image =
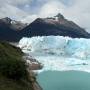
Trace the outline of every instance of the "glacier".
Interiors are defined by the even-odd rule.
[[[36,59],[44,65],[44,69],[43,67],[42,71],[53,70],[61,71],[68,70],[78,70],[83,71],[90,72],[90,59],[89,61],[90,57],[90,39],[80,38],[74,38],[59,36],[38,36],[36,37],[30,37],[32,38],[23,37],[19,42],[18,47],[20,47],[24,53],[26,53],[31,56],[35,57]]]

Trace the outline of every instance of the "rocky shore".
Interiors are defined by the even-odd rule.
[[[23,58],[25,60],[29,70],[39,70],[43,68],[43,65],[31,56],[27,55],[24,55]]]
[[[29,73],[30,77],[32,77],[31,81],[33,89],[34,90],[42,90],[41,86],[39,84],[36,79],[36,74],[32,71],[35,70],[39,70],[43,68],[43,65],[40,63],[35,59],[31,56],[27,55],[24,55],[23,58],[25,60],[28,67],[27,69]]]

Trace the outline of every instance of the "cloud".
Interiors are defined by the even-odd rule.
[[[90,16],[89,18],[90,14],[90,7],[89,3],[90,5],[90,0],[76,0],[73,5],[65,10],[64,11],[63,13],[68,19],[72,20],[78,24],[82,27],[86,29],[86,30],[90,32],[90,24],[89,26],[90,20]]]
[[[25,18],[20,21],[26,23],[31,23],[32,22],[37,18],[39,17],[36,15],[30,15]]]
[[[89,26],[90,20],[90,7],[89,3],[90,5],[90,0],[0,0],[0,17],[8,17],[6,16],[17,19],[18,20],[20,20],[24,22],[29,22],[27,23],[31,22],[38,17],[48,17],[56,15],[58,13],[62,13],[66,18],[75,22],[85,29],[90,32],[90,24]]]
[[[31,0],[0,0],[0,3],[1,5],[4,4],[17,5],[23,5],[31,2]]]
[[[33,6],[33,8],[32,13],[33,11],[37,10],[36,13],[32,14],[28,14],[30,15],[28,16],[21,21],[24,21],[27,22],[25,21],[30,22],[34,20],[39,17],[43,18],[47,17],[51,17],[56,15],[57,13],[62,12],[63,12],[63,9],[65,9],[65,5],[63,4],[58,0],[42,0],[44,1],[40,0],[37,0],[38,5],[36,4],[34,4],[38,7]],[[29,5],[26,5],[26,8],[24,8],[28,10],[28,13],[29,11],[30,10],[31,10]],[[29,10],[27,9],[29,8]],[[36,8],[37,8],[38,9],[36,9]],[[38,11],[38,12],[37,13],[37,11]],[[30,11],[30,13],[31,13],[31,12]]]
[[[85,28],[89,33],[90,31],[90,24],[89,26],[90,20],[90,7],[89,3],[90,5],[90,0],[52,0],[48,0],[47,3],[44,4],[41,9],[39,13],[39,16],[44,17],[50,16],[54,16],[56,14],[60,12],[61,13],[68,19],[72,21],[73,21],[79,25],[83,28]],[[64,3],[62,2],[64,1]]]
[[[0,0],[0,18],[6,17],[10,17],[15,19],[20,20],[28,15],[28,12],[26,12],[19,8],[18,6],[28,4],[26,3],[30,2],[30,0]]]
[[[5,6],[0,8],[0,17],[9,17],[17,19],[24,18],[22,17],[28,16],[26,15],[28,14],[23,11],[19,9],[18,8],[11,5],[6,4]]]
[[[60,12],[62,12],[65,7],[62,3],[54,0],[55,1],[50,1],[48,2],[44,5],[42,7],[39,14],[40,14],[41,17],[44,17],[53,16]]]

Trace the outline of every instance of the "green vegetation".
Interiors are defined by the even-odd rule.
[[[30,76],[27,70],[27,67],[25,63],[22,59],[22,56],[23,54],[19,48],[16,48],[16,47],[4,42],[0,42],[0,90],[18,90],[22,89],[23,90],[33,90],[32,88],[32,84],[31,80],[34,78],[30,77]]]
[[[0,76],[0,90],[33,90],[32,87],[31,83],[30,83],[26,81],[15,81],[11,79],[10,79]]]

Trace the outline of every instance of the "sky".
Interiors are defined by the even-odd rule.
[[[71,20],[69,21],[73,21],[83,28],[85,28],[89,33],[90,31],[90,24],[89,26],[90,22],[90,0],[0,0],[0,18],[7,17],[9,17],[16,20],[19,20],[26,23],[30,23],[34,20],[39,17],[43,18],[48,17],[54,16],[58,13],[60,13],[64,15],[66,19]]]

